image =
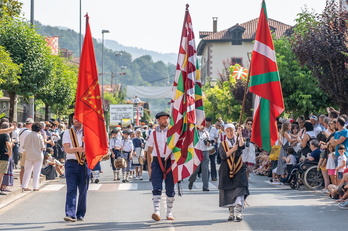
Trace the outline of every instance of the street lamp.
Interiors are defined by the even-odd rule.
[[[104,33],[110,33],[109,30],[102,30],[102,98],[104,101],[104,80],[103,82],[104,78]]]

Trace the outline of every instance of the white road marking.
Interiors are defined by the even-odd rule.
[[[40,191],[57,191],[61,189],[66,185],[64,184],[50,184],[52,185],[47,185],[43,187]]]
[[[196,182],[195,181],[194,186],[199,189],[203,189],[203,183],[201,182]],[[213,183],[209,182],[209,187],[208,185],[209,189],[216,189],[217,188]]]
[[[129,184],[131,183],[127,183],[123,184],[120,184],[118,190],[137,190],[138,188],[138,184],[133,184],[135,183]]]
[[[103,184],[89,184],[89,186],[88,190],[91,191],[95,191],[99,190],[102,185]]]

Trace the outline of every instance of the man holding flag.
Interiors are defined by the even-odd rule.
[[[171,212],[173,205],[175,193],[174,188],[174,184],[173,175],[171,169],[171,163],[170,158],[171,150],[167,146],[167,142],[168,120],[170,117],[169,113],[161,112],[155,115],[158,122],[159,126],[151,133],[147,142],[148,147],[148,151],[147,155],[149,172],[151,172],[151,181],[153,189],[152,193],[153,195],[153,199],[154,212],[151,217],[156,221],[160,221],[160,206],[162,190],[162,185],[164,179],[165,184],[167,199],[167,207],[166,218],[169,220],[175,220]]]
[[[86,31],[80,59],[80,62],[76,98],[75,111],[73,119],[74,126],[69,131],[64,133],[63,138],[63,145],[67,154],[67,160],[65,165],[67,189],[65,210],[66,214],[65,221],[84,221],[84,217],[86,212],[87,198],[87,194],[90,172],[100,160],[108,151],[108,147],[107,136],[104,118],[104,113],[100,93],[100,89],[98,81],[98,74],[91,31],[89,25],[89,18],[86,14]],[[78,201],[76,205],[77,197],[77,188],[79,191]]]
[[[87,200],[87,192],[89,183],[90,169],[88,169],[86,164],[84,160],[84,155],[85,149],[83,146],[83,125],[79,121],[74,118],[74,114],[72,114],[71,119],[73,119],[73,127],[68,130],[64,132],[63,139],[63,144],[66,155],[65,173],[66,179],[67,189],[65,209],[66,216],[63,220],[68,221],[75,222],[76,220],[83,221],[86,212]],[[78,203],[76,205],[77,197],[77,187],[79,191]]]

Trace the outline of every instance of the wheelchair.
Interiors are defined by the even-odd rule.
[[[299,189],[301,185],[305,186],[309,189],[314,190],[320,188],[322,185],[324,180],[322,174],[317,170],[318,162],[310,161],[305,161],[298,164],[298,168],[294,167],[291,172],[288,178],[288,182],[291,188],[294,189]]]

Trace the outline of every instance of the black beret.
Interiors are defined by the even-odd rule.
[[[157,118],[155,119],[158,119],[163,116],[168,116],[170,119],[170,115],[168,113],[164,112],[161,112],[157,113],[155,117]]]
[[[208,117],[207,116],[206,121],[211,122],[212,120],[212,118]]]
[[[124,133],[122,134],[128,134],[128,136],[131,132],[127,130],[126,130],[122,132]]]
[[[117,135],[118,131],[114,130],[113,130],[112,129],[111,134],[116,133]]]

